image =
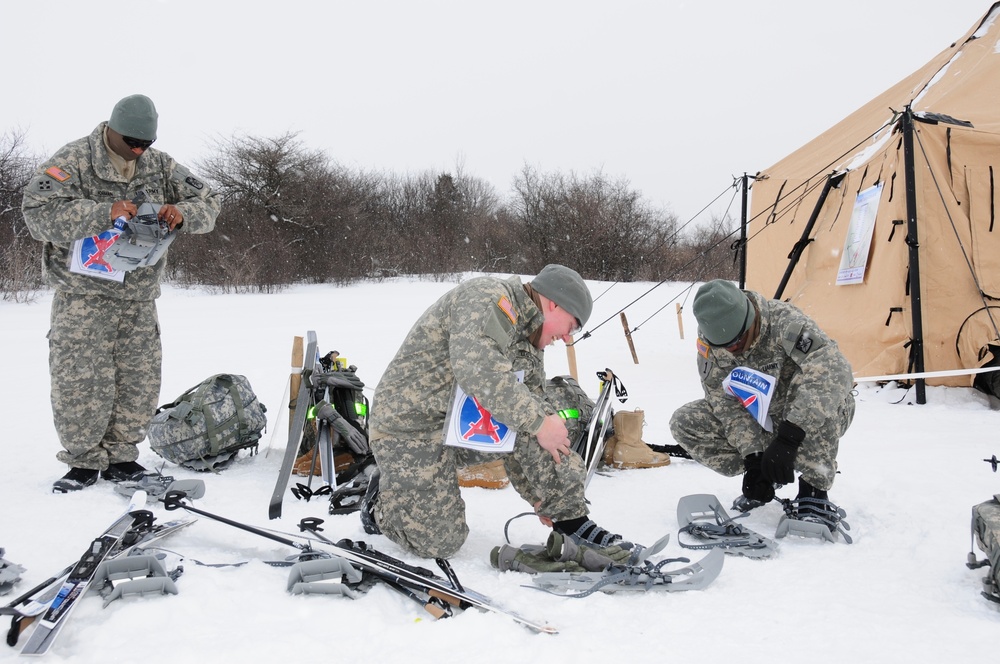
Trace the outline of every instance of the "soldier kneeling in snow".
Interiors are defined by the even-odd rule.
[[[715,280],[702,285],[694,299],[693,310],[699,326],[698,367],[705,397],[680,407],[671,417],[671,431],[675,439],[696,461],[727,477],[743,473],[742,494],[733,507],[743,512],[773,500],[776,486],[793,483],[796,470],[800,472],[798,487],[799,517],[805,517],[810,509],[823,510],[826,506],[816,501],[826,501],[836,473],[839,440],[851,423],[855,409],[851,366],[836,345],[809,317],[789,303],[767,299],[755,292],[739,290],[731,281]]]

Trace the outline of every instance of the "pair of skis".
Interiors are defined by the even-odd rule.
[[[37,624],[21,651],[21,655],[43,655],[49,650],[84,595],[93,586],[102,563],[126,556],[133,550],[193,523],[193,519],[172,522],[154,527],[152,514],[144,509],[147,497],[144,491],[135,491],[126,511],[98,537],[93,540],[79,560],[25,593],[0,609],[0,615],[11,615],[12,619],[7,638],[8,645],[15,646],[22,632],[33,622]]]
[[[319,525],[323,522],[315,518],[306,518],[300,522],[299,529],[311,535],[280,534],[235,521],[194,507],[185,502],[186,494],[182,491],[168,491],[164,499],[166,510],[182,509],[298,549],[303,560],[314,560],[318,558],[340,558],[352,566],[375,577],[380,581],[422,603],[427,611],[436,617],[450,615],[452,606],[461,609],[472,607],[504,615],[536,632],[554,634],[558,630],[542,621],[534,620],[499,605],[486,596],[464,587],[444,559],[438,561],[448,578],[441,577],[428,570],[416,567],[377,551],[363,543],[346,540],[335,542],[321,535]]]

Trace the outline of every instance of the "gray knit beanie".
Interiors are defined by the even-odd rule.
[[[144,140],[154,141],[156,138],[158,115],[152,100],[142,94],[135,94],[121,99],[115,106],[107,125],[121,135]]]
[[[709,345],[723,347],[734,344],[754,320],[755,310],[747,295],[731,282],[724,280],[714,280],[706,283],[699,288],[693,303],[693,312],[698,322],[700,335]]]
[[[582,328],[586,324],[592,312],[593,306],[593,300],[588,288],[580,275],[573,269],[557,264],[549,264],[531,281],[532,288],[538,293],[549,299],[576,318]]]

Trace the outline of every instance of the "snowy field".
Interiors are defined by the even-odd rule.
[[[471,537],[451,563],[463,583],[524,614],[545,619],[561,633],[537,635],[502,616],[470,610],[439,622],[384,586],[355,601],[335,596],[294,596],[286,593],[287,570],[264,564],[294,554],[294,549],[204,518],[164,541],[168,567],[184,565],[176,596],[126,598],[103,609],[99,597],[86,596],[46,659],[53,662],[310,661],[431,662],[607,662],[648,661],[769,663],[993,661],[999,608],[979,596],[981,572],[965,568],[971,507],[1000,491],[1000,478],[982,460],[1000,452],[998,402],[969,389],[927,388],[928,405],[912,405],[913,393],[891,386],[859,386],[857,416],[841,445],[840,474],[830,496],[847,511],[854,545],[788,537],[769,561],[727,557],[721,576],[704,591],[560,598],[526,588],[530,577],[491,569],[488,552],[504,541],[503,522],[528,508],[512,490],[465,489]],[[417,564],[383,536],[364,536],[357,514],[330,517],[321,498],[305,503],[286,493],[283,519],[268,522],[266,509],[284,449],[282,409],[292,337],[316,330],[322,352],[337,350],[356,366],[369,395],[414,319],[454,282],[402,280],[345,287],[301,286],[276,295],[221,295],[166,287],[159,304],[164,353],[162,404],[215,372],[243,373],[269,409],[269,427],[259,456],[244,456],[222,473],[208,476],[167,465],[165,474],[206,480],[207,491],[196,507],[236,520],[293,533],[301,517],[323,517],[328,537],[358,539]],[[0,543],[8,559],[27,568],[7,601],[71,563],[125,507],[127,501],[103,481],[77,494],[53,495],[50,483],[63,474],[48,396],[47,341],[50,293],[31,304],[0,303],[0,402],[6,431],[0,483]],[[685,284],[663,284],[627,310],[640,363],[634,364],[616,313],[653,285],[592,283],[596,310],[587,328],[593,335],[576,346],[581,384],[596,398],[596,371],[608,367],[621,377],[631,396],[625,407],[646,410],[645,442],[670,443],[668,420],[674,409],[701,394],[695,371],[694,319],[686,305],[682,340],[672,298],[685,303]],[[689,493],[712,493],[727,507],[740,490],[740,479],[718,476],[691,461],[677,460],[667,468],[599,473],[587,490],[596,522],[645,545],[670,532],[673,538],[660,557],[702,556],[677,546],[676,501]],[[511,524],[512,543],[543,543],[548,531],[531,517]],[[774,503],[752,513],[746,525],[772,537],[781,511]],[[559,344],[545,354],[548,375],[567,374],[566,350]],[[138,460],[149,468],[162,462],[144,443]],[[0,644],[0,661],[12,661],[18,651]],[[175,517],[160,506],[152,509],[161,522]],[[195,563],[247,563],[240,566],[210,567]],[[795,497],[791,485],[780,496]]]

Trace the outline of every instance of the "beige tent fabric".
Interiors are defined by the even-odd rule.
[[[991,358],[986,344],[1000,344],[1000,299],[1000,3],[995,3],[961,38],[927,64],[795,152],[760,173],[753,185],[747,261],[747,287],[773,297],[789,264],[788,257],[812,215],[827,178],[833,173],[844,174],[839,186],[831,190],[819,212],[808,243],[781,296],[803,309],[838,341],[858,377],[909,372],[914,299],[909,292],[910,251],[907,243],[906,182],[902,139],[897,116],[909,106],[918,119],[914,123],[915,192],[925,372],[979,367]],[[863,284],[838,285],[836,281],[858,193],[879,183],[882,187]],[[927,379],[929,385],[972,385],[972,376]],[[945,116],[970,124],[919,121],[929,115]]]

